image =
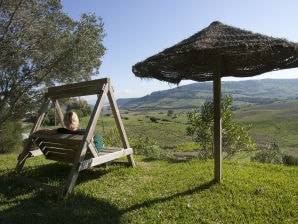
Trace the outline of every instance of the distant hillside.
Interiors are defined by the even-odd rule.
[[[122,99],[117,100],[119,107],[123,109],[144,110],[169,109],[188,109],[197,107],[207,100],[212,100],[213,94],[213,86],[212,82],[205,82],[201,83],[196,83],[182,86],[167,90],[153,92],[149,95],[140,98]],[[281,100],[298,99],[298,79],[265,79],[261,80],[231,81],[222,81],[222,91],[223,95],[232,94],[234,103],[235,105],[252,104],[259,104],[270,103]]]
[[[117,100],[117,104],[120,108],[121,107],[125,105],[134,100],[139,99],[137,98],[120,98],[118,99]]]

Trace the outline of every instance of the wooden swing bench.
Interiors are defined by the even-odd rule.
[[[72,167],[65,186],[56,188],[22,176],[17,176],[17,179],[34,186],[37,186],[66,197],[71,193],[75,185],[79,172],[86,169],[113,161],[126,156],[131,166],[135,166],[133,155],[133,149],[130,147],[115,99],[114,100],[113,90],[109,78],[96,80],[48,88],[48,91],[45,95],[45,100],[41,108],[38,119],[33,127],[29,136],[28,141],[22,153],[19,155],[16,170],[19,174],[25,163],[26,159],[33,157],[44,155],[46,159],[67,163],[71,163]],[[61,124],[63,124],[63,114],[58,102],[59,98],[66,98],[80,96],[95,95],[99,96],[96,103],[84,135],[70,134],[44,134],[36,133],[40,128],[43,120],[48,109],[50,102],[53,102]],[[94,130],[107,96],[108,98],[115,121],[123,146],[124,147],[104,147],[98,151],[93,143]]]

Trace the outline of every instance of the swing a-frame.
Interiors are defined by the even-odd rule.
[[[28,142],[24,147],[23,152],[19,155],[16,170],[19,173],[23,167],[27,158],[43,155],[48,159],[60,162],[72,163],[72,167],[68,176],[66,183],[64,187],[53,187],[37,181],[23,176],[17,176],[18,179],[31,185],[43,188],[50,191],[66,197],[71,193],[74,187],[80,171],[112,161],[126,156],[131,166],[135,166],[133,155],[133,150],[129,145],[128,139],[125,131],[113,93],[113,89],[108,78],[48,88],[45,94],[44,102],[40,110],[38,118],[29,135]],[[58,99],[82,96],[88,95],[97,95],[98,97],[94,109],[92,113],[84,135],[68,134],[52,134],[50,135],[34,133],[40,129],[43,120],[51,102],[54,104],[60,122],[64,127],[63,120],[63,114],[58,101]],[[94,130],[102,109],[107,98],[109,102],[122,143],[123,148],[105,147],[101,150],[97,151],[93,143]]]

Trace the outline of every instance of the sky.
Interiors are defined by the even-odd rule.
[[[132,66],[137,63],[185,39],[207,27],[214,21],[219,21],[225,24],[258,33],[278,38],[284,38],[290,41],[298,43],[298,0],[292,0],[174,0],[61,0],[62,10],[75,20],[79,20],[82,13],[93,13],[97,16],[102,18],[106,35],[103,41],[104,45],[107,49],[105,54],[102,58],[102,64],[99,70],[99,74],[91,78],[93,79],[109,77],[114,88],[116,98],[122,98],[141,97],[150,94],[151,92],[178,87],[176,85],[154,79],[141,79],[135,76],[132,72]],[[289,69],[264,74],[259,76],[253,77],[254,79],[271,78],[298,78],[298,69]],[[224,78],[222,80],[244,80],[248,78]],[[183,85],[193,83],[193,81],[183,81],[178,85]]]

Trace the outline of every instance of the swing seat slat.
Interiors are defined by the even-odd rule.
[[[67,134],[56,134],[52,135],[38,134],[32,134],[31,137],[32,141],[39,147],[46,158],[47,159],[53,160],[61,162],[71,163],[75,160],[76,152],[80,149],[80,145],[82,141],[83,136],[79,135]]]

